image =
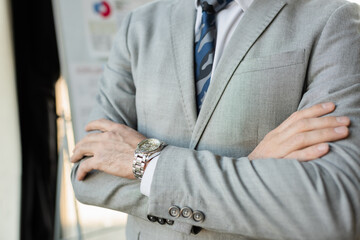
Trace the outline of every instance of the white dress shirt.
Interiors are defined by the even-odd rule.
[[[254,0],[235,0],[228,4],[225,9],[221,10],[216,17],[216,25],[217,31],[215,51],[214,59],[213,63],[212,76],[221,57],[223,52],[229,41],[234,31],[241,19],[244,13],[249,7]],[[148,197],[150,194],[151,185],[157,162],[159,157],[156,157],[147,164],[146,170],[141,181],[140,192]],[[195,0],[195,7],[197,11],[195,26],[195,35],[199,32],[201,23],[202,9],[200,5],[198,0]]]

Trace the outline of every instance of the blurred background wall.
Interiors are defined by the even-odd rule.
[[[0,134],[0,218],[0,239],[9,240],[19,239],[20,234],[20,200],[21,166],[21,153],[19,128],[18,109],[17,101],[13,51],[10,10],[10,0],[2,0],[0,3]]]

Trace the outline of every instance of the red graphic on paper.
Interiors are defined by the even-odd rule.
[[[102,16],[102,17],[106,18],[110,16],[111,12],[111,8],[110,4],[106,1],[101,1],[99,2],[98,2],[94,4],[94,8],[95,12]]]

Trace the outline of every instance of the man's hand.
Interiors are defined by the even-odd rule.
[[[118,124],[106,119],[101,119],[89,123],[86,127],[86,131],[91,131],[98,130],[102,133],[91,133],[84,137],[80,142],[76,144],[73,154],[71,158],[71,162],[76,162],[87,156],[91,157],[81,163],[78,170],[77,175],[78,180],[83,180],[88,172],[96,169],[107,173],[113,175],[125,178],[135,179],[132,172],[132,164],[134,157],[134,153],[138,143],[145,139],[145,137],[133,129],[122,124]]]
[[[309,161],[323,156],[329,152],[329,146],[327,142],[335,141],[346,138],[349,133],[348,127],[350,124],[350,119],[347,117],[320,117],[335,110],[335,105],[332,103],[323,103],[294,113],[279,126],[267,134],[264,138],[248,157],[251,160],[263,158],[289,158],[296,159],[300,161]]]

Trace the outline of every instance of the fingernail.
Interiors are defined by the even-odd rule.
[[[343,134],[347,132],[347,127],[341,126],[342,127],[338,127],[334,129],[335,132],[339,134]]]
[[[324,109],[331,109],[332,108],[334,104],[331,102],[327,102],[329,103],[323,103],[322,106]]]
[[[327,150],[328,146],[325,142],[324,144],[321,144],[317,146],[317,149],[321,152],[323,152]]]
[[[349,118],[347,117],[336,117],[336,120],[340,123],[348,123],[349,122]]]

